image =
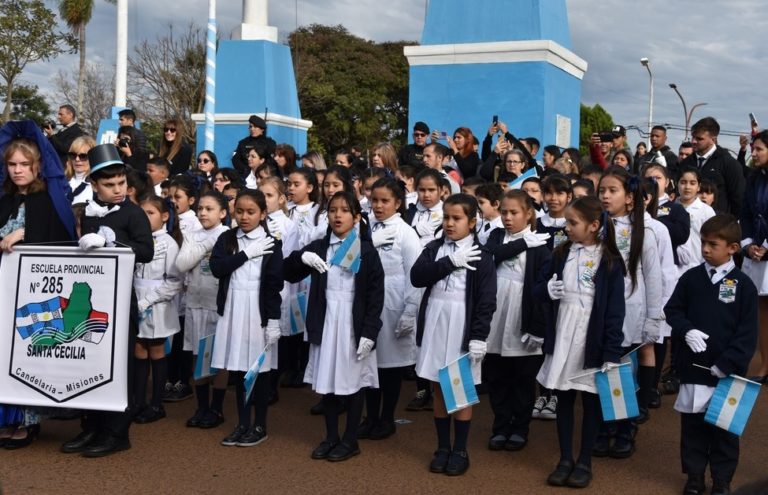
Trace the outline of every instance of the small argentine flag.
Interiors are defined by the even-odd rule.
[[[260,355],[246,373],[244,381],[245,391],[245,399],[246,403],[249,401],[257,378],[259,374],[259,371],[265,360],[266,354],[271,346],[267,345]]]
[[[479,402],[473,379],[469,354],[464,354],[455,361],[440,369],[438,373],[440,386],[448,413],[450,414],[470,406]]]
[[[197,357],[194,372],[194,379],[199,380],[203,378],[215,375],[218,371],[216,368],[211,368],[212,354],[215,334],[212,334],[206,337],[203,337],[199,340]]]
[[[620,363],[630,363],[631,365],[633,379],[635,386],[635,391],[639,390],[639,386],[636,378],[639,365],[638,356],[638,350],[643,346],[638,346],[620,358]]]
[[[290,312],[291,335],[299,334],[305,332],[306,310],[307,306],[306,291],[298,291],[295,296],[291,297],[290,304]]]
[[[604,421],[615,421],[639,416],[639,409],[635,389],[635,383],[630,363],[624,363],[605,372],[598,372],[595,377],[597,389],[599,394]]]
[[[761,387],[759,383],[734,375],[720,379],[705,415],[705,421],[736,435],[741,436],[754,406]]]
[[[172,342],[173,336],[170,336],[166,338],[164,345],[164,351],[166,356],[170,355],[172,351]]]
[[[354,273],[358,273],[361,261],[361,243],[358,235],[356,229],[352,229],[339,247],[331,260],[331,264],[339,266],[348,270]]]
[[[522,187],[522,183],[529,178],[538,177],[537,173],[535,168],[532,168],[525,172],[515,179],[509,182],[508,185],[509,189],[519,189]]]

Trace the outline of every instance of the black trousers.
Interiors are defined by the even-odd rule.
[[[536,399],[536,376],[543,361],[543,355],[512,357],[503,357],[497,354],[487,354],[485,358],[487,383],[490,403],[494,416],[491,434],[509,436],[517,433],[527,439],[534,404]]]
[[[681,459],[683,472],[689,475],[704,475],[709,463],[712,479],[728,482],[732,480],[737,466],[739,454],[739,437],[704,421],[705,413],[691,414],[682,413],[681,418]]]

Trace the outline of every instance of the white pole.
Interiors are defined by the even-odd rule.
[[[204,149],[214,151],[215,131],[215,115],[216,61],[216,36],[217,32],[216,19],[216,0],[209,0],[209,12],[207,30],[206,55],[206,76],[205,111]]]
[[[116,65],[115,96],[115,107],[125,107],[127,99],[127,32],[128,10],[128,0],[117,0],[117,42]]]

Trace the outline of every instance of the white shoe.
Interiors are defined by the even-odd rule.
[[[535,402],[532,413],[532,418],[537,419],[541,419],[541,415],[542,409],[547,405],[547,400],[545,396],[539,396]]]
[[[557,418],[556,412],[558,399],[557,398],[553,393],[550,397],[546,404],[542,409],[539,417],[542,419],[553,420]]]

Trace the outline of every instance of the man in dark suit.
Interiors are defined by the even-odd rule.
[[[85,133],[76,121],[76,111],[74,107],[68,104],[60,106],[58,113],[58,119],[61,126],[58,131],[54,131],[53,127],[43,128],[50,141],[60,158],[62,165],[66,162],[68,152],[73,141],[77,138],[85,134]]]
[[[686,168],[695,168],[699,170],[702,178],[708,179],[716,185],[717,193],[715,202],[712,206],[717,213],[729,213],[738,217],[745,193],[745,180],[740,164],[730,154],[727,150],[717,145],[717,137],[720,131],[720,126],[713,117],[705,117],[694,124],[691,130],[694,153],[681,162],[680,167],[681,174]]]

